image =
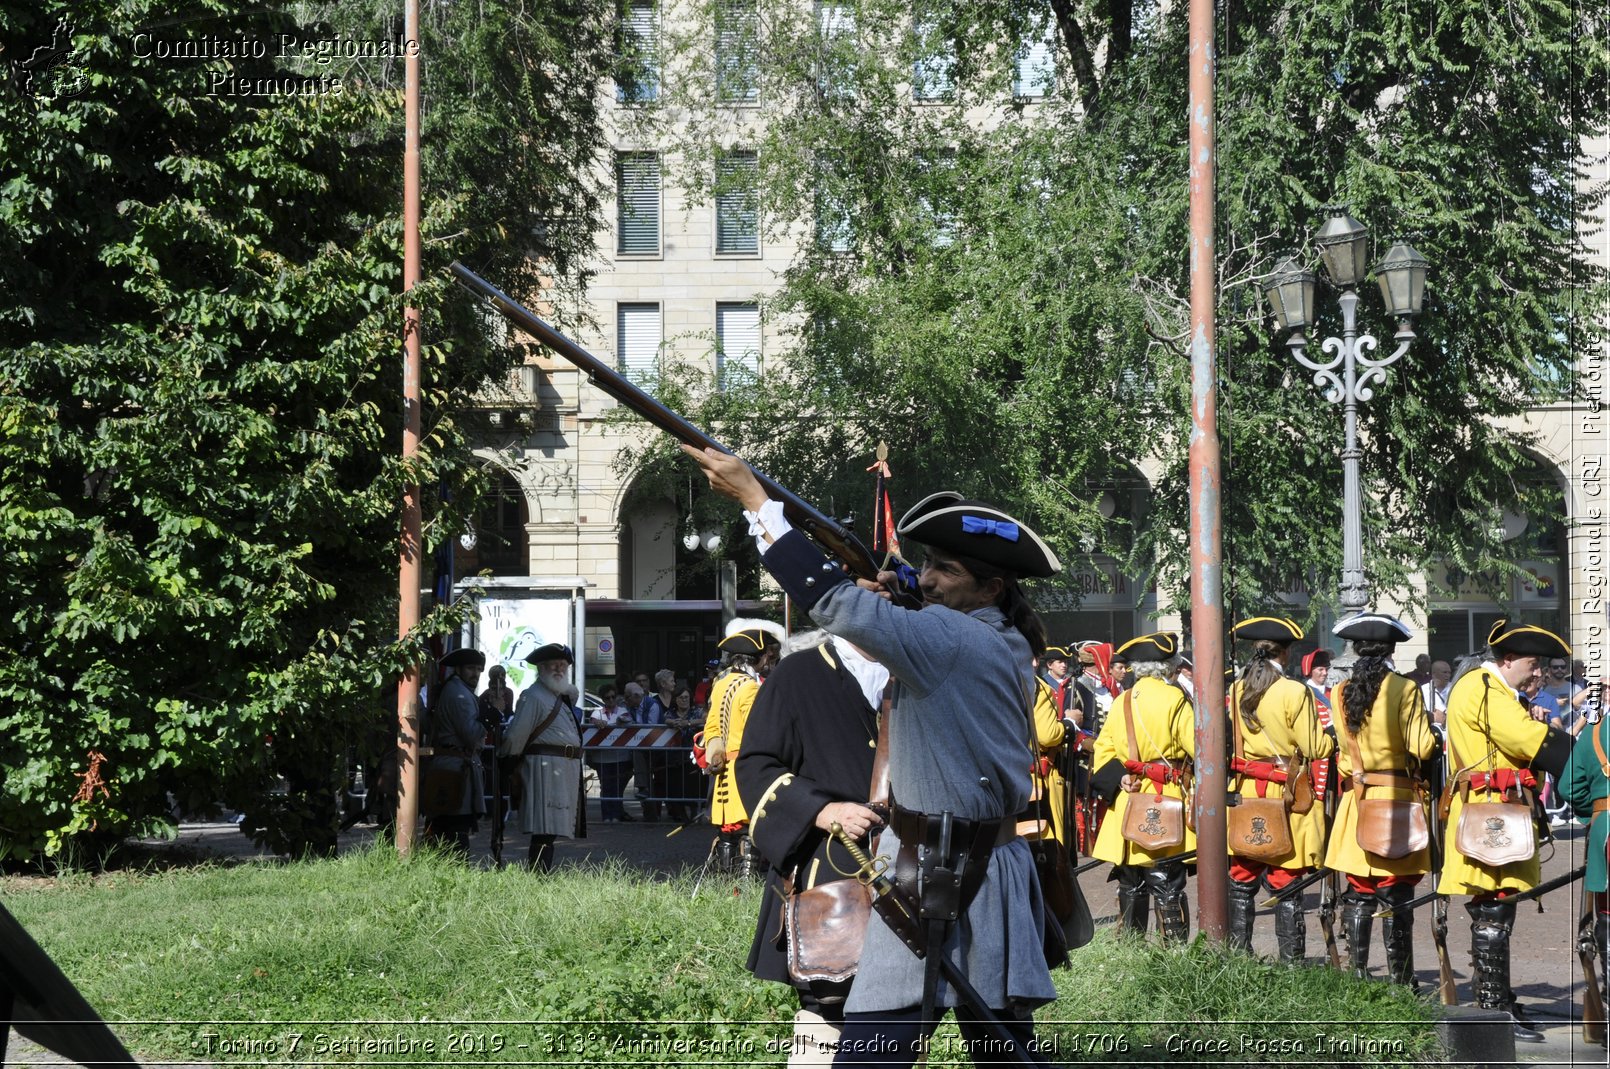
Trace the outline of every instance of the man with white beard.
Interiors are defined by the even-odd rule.
[[[521,829],[530,836],[527,867],[551,872],[556,837],[578,837],[581,773],[580,737],[573,707],[579,693],[569,676],[574,657],[570,647],[552,642],[533,651],[525,659],[539,670],[537,680],[520,694],[512,722],[499,749],[500,756],[516,759],[514,775],[519,798],[518,813]]]

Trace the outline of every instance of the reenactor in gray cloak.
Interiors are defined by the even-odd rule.
[[[479,707],[475,688],[485,664],[485,656],[472,648],[455,650],[440,660],[440,667],[451,672],[432,701],[427,736],[432,750],[432,769],[458,774],[458,784],[447,803],[434,806],[427,816],[426,839],[443,842],[454,852],[467,857],[470,837],[476,828],[478,816],[485,813],[484,774],[480,757],[486,732],[478,717]]]
[[[580,809],[581,751],[578,724],[572,710],[579,692],[568,676],[575,659],[569,647],[553,642],[530,653],[525,660],[538,668],[538,679],[521,693],[499,752],[506,767],[513,758],[520,826],[530,838],[527,867],[551,872],[555,839],[576,836]]]
[[[1056,998],[1044,949],[1044,903],[1029,846],[1016,833],[1016,818],[1030,800],[1029,710],[1034,684],[1033,658],[1046,647],[1045,630],[1018,586],[1018,576],[1050,576],[1061,566],[1035,532],[995,508],[948,493],[933,495],[914,506],[898,524],[901,541],[930,547],[917,584],[925,604],[917,611],[896,606],[887,596],[903,578],[884,572],[877,582],[852,580],[788,522],[742,460],[729,454],[683,448],[700,463],[715,490],[741,503],[763,550],[763,563],[793,600],[826,630],[853,643],[888,668],[896,683],[888,752],[892,813],[878,850],[895,858],[896,886],[919,905],[929,964],[919,958],[878,918],[869,923],[855,982],[848,997],[836,1065],[912,1065],[945,1008],[954,1008],[964,1043],[977,1062],[1044,1062],[1033,1041],[1032,1009]],[[976,992],[980,1005],[964,1005],[955,985],[944,981],[935,956],[943,955]]]

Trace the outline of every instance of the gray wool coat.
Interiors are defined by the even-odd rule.
[[[935,814],[946,810],[967,819],[1012,818],[1027,805],[1030,788],[1026,694],[1033,693],[1032,662],[1028,643],[993,606],[965,614],[935,604],[913,612],[849,583],[835,586],[811,609],[811,616],[826,630],[856,644],[887,667],[900,686],[891,730],[889,771],[892,799],[903,807]],[[1041,891],[1027,843],[1020,838],[994,851],[978,895],[951,932],[944,949],[992,1009],[1040,1005],[1057,997],[1044,959]],[[876,917],[869,923],[858,974],[845,1008],[849,1012],[877,1012],[915,1007],[921,1002],[923,963]],[[878,852],[893,857],[900,847],[891,830],[884,830]],[[940,1005],[954,1007],[960,999],[941,979]]]

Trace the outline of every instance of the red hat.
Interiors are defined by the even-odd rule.
[[[1332,661],[1332,656],[1329,651],[1322,649],[1316,649],[1303,656],[1301,663],[1301,670],[1304,677],[1309,676],[1316,667],[1328,667]]]

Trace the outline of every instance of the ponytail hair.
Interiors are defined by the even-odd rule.
[[[1003,592],[995,604],[1004,614],[1008,624],[1019,632],[1026,639],[1035,658],[1041,657],[1050,643],[1048,630],[1023,591],[1014,573],[966,556],[956,555],[955,558],[981,585],[994,578],[1002,579]]]
[[[1253,732],[1262,732],[1261,722],[1257,715],[1258,706],[1267,692],[1284,674],[1274,657],[1288,648],[1289,644],[1261,638],[1255,642],[1252,658],[1240,676],[1242,685],[1238,711],[1247,729]]]
[[[1343,688],[1343,709],[1349,734],[1357,736],[1368,720],[1381,686],[1389,672],[1386,661],[1395,648],[1395,643],[1382,641],[1356,640],[1354,644],[1355,660],[1350,678]]]

